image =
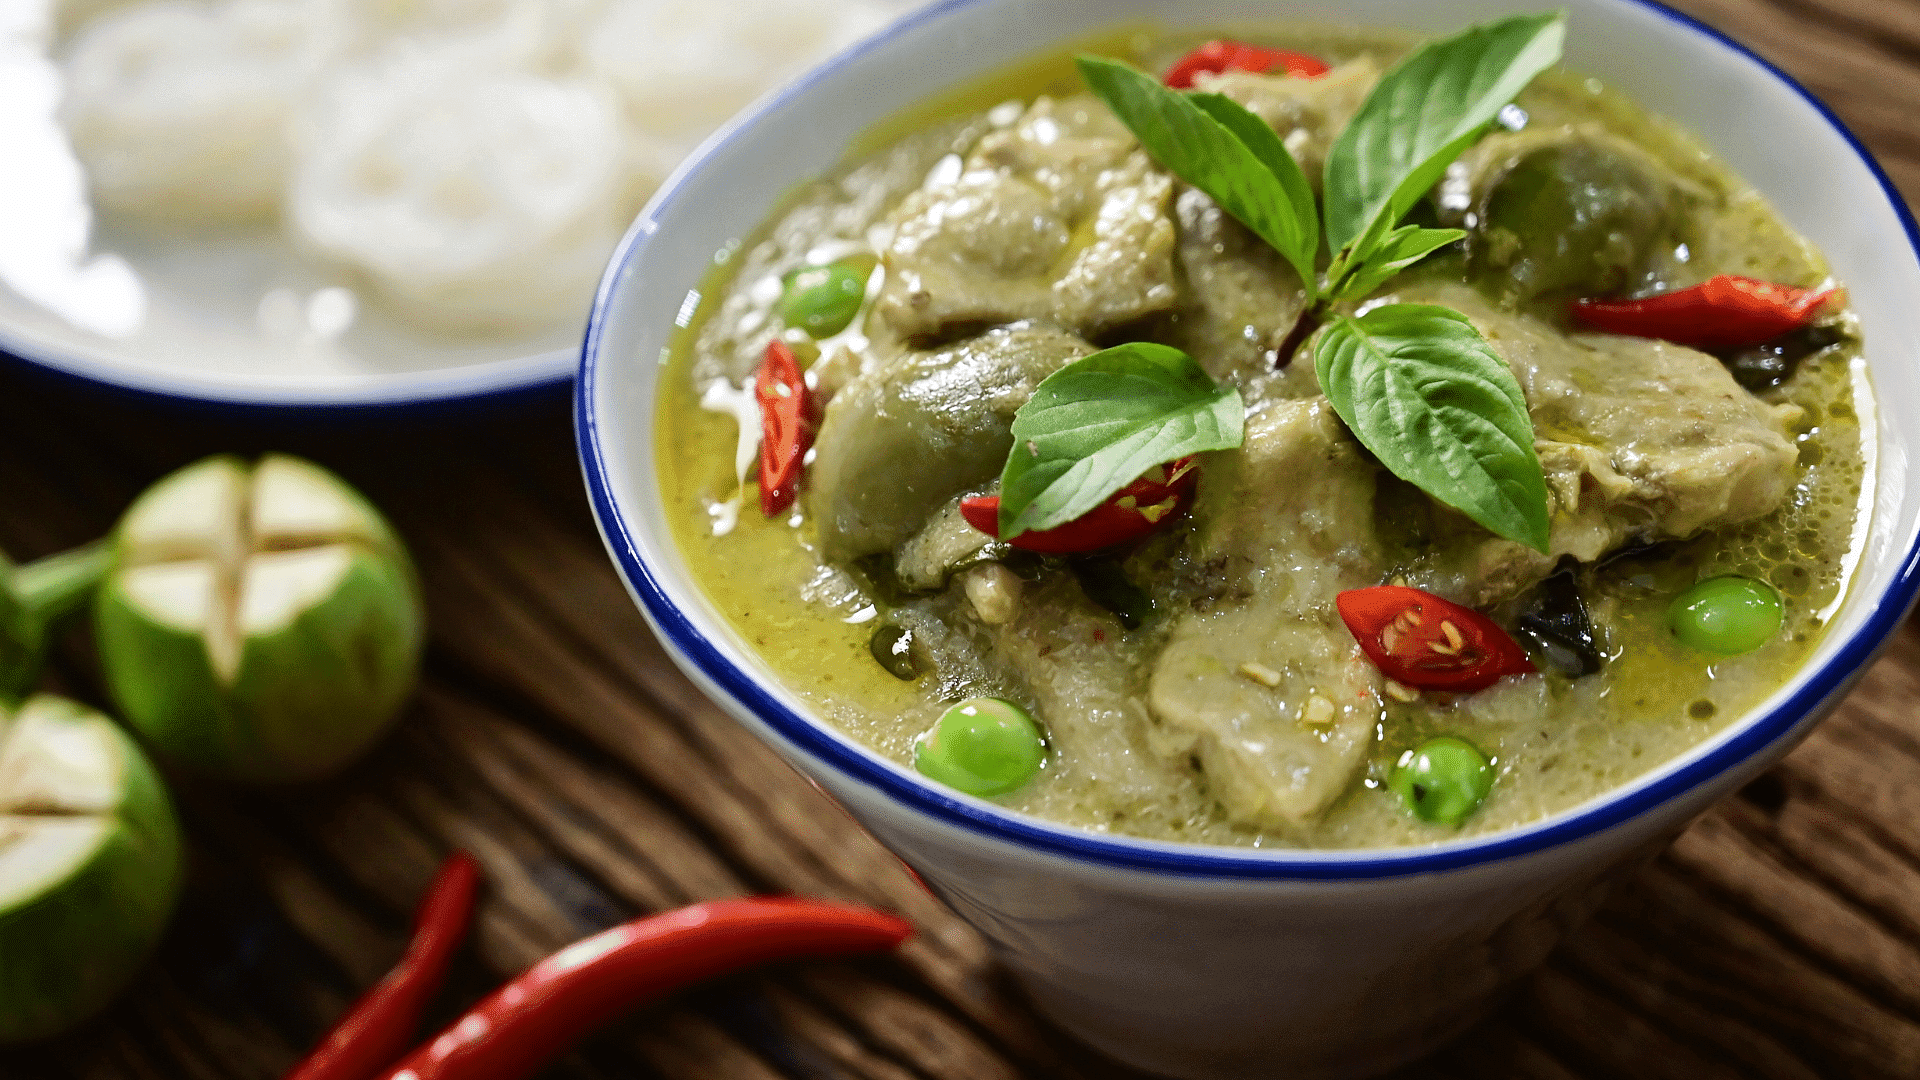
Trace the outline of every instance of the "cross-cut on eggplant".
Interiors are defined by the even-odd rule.
[[[232,456],[210,458],[163,479],[133,505],[116,531],[117,562],[97,603],[99,642],[110,685],[127,718],[164,752],[197,769],[234,778],[269,782],[305,779],[329,771],[365,747],[399,708],[413,682],[423,629],[412,569],[399,541],[374,509],[333,474],[297,458],[271,454],[254,467]]]

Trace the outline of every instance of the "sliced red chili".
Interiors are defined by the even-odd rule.
[[[759,467],[761,509],[766,516],[775,516],[790,507],[796,499],[807,450],[811,447],[814,435],[812,399],[795,355],[785,343],[777,340],[770,342],[754,383],[763,426]]]
[[[764,897],[713,901],[630,922],[577,942],[540,962],[502,987],[383,1075],[388,1080],[523,1080],[587,1034],[644,1003],[696,982],[778,960],[892,949],[912,935],[912,925],[895,916],[863,907],[783,898]]]
[[[368,1080],[393,1064],[413,1040],[424,1008],[442,981],[468,926],[479,876],[479,864],[469,855],[459,851],[445,861],[416,912],[413,935],[401,960],[383,979],[357,1001],[324,1040],[287,1074],[286,1080]]]
[[[1313,78],[1325,74],[1331,67],[1315,56],[1287,50],[1267,48],[1233,40],[1214,40],[1203,44],[1177,61],[1163,76],[1164,85],[1176,89],[1190,88],[1196,75],[1203,73],[1217,74],[1232,69],[1261,74],[1278,69],[1286,75],[1303,78]]]
[[[1702,284],[1640,299],[1579,299],[1569,305],[1572,319],[1582,326],[1611,333],[1656,338],[1700,349],[1730,348],[1764,343],[1810,323],[1838,289],[1803,289],[1732,275],[1719,275]]]
[[[1517,643],[1493,621],[1479,612],[1418,589],[1390,585],[1343,591],[1335,598],[1338,611],[1365,654],[1388,678],[1417,689],[1471,691],[1486,688],[1504,676],[1535,672],[1535,667]]]
[[[1053,529],[1023,532],[1007,542],[1013,547],[1045,554],[1072,554],[1098,550],[1144,536],[1174,517],[1188,502],[1198,479],[1195,459],[1190,456],[1153,468],[1082,516]],[[1000,500],[999,496],[975,496],[961,500],[961,515],[976,529],[998,538]]]

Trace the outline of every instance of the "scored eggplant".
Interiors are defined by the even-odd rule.
[[[372,743],[404,704],[416,679],[424,629],[416,578],[406,551],[382,516],[345,482],[315,464],[286,455],[267,455],[254,467],[230,455],[205,459],[160,480],[130,507],[114,533],[115,565],[96,596],[96,637],[110,690],[127,721],[168,758],[210,775],[251,782],[292,782],[314,778],[339,768]]]
[[[29,699],[15,715],[0,711],[0,1044],[45,1038],[70,1029],[101,1009],[131,980],[157,942],[177,900],[182,877],[181,836],[173,809],[155,770],[132,740],[107,718],[65,699],[41,694]]]

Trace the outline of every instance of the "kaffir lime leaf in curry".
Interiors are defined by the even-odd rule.
[[[416,680],[424,620],[411,561],[383,517],[345,482],[315,464],[286,455],[267,455],[256,467],[231,456],[210,457],[158,481],[125,514],[114,533],[116,564],[96,598],[96,637],[108,686],[126,720],[167,757],[203,773],[249,782],[288,782],[314,778],[338,768],[367,747],[398,712]]]
[[[974,796],[989,797],[1007,794],[1025,785],[1040,770],[1045,754],[1044,742],[1032,718],[1020,707],[1002,699],[986,697],[967,700],[947,709],[934,728],[915,745],[915,768],[928,777]]]
[[[154,769],[136,744],[109,719],[64,699],[42,694],[28,700],[17,713],[0,712],[0,1044],[43,1038],[71,1029],[106,1005],[133,977],[152,950],[174,906],[182,876],[181,839],[173,809]]]

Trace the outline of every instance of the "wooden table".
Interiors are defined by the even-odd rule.
[[[690,1080],[939,1080],[1125,1076],[1037,1021],[989,963],[981,942],[824,797],[703,698],[671,668],[610,569],[583,500],[566,405],[559,397],[475,415],[321,425],[182,411],[106,397],[10,366],[0,369],[0,548],[30,558],[95,537],[152,478],[210,451],[285,448],[335,466],[388,510],[412,545],[424,575],[432,626],[422,690],[393,736],[342,778],[308,790],[256,793],[174,778],[192,844],[189,892],[154,965],[104,1018],[73,1037],[35,1049],[0,1051],[0,1078],[263,1080],[277,1076],[399,952],[411,907],[444,852],[460,844],[481,857],[490,883],[472,941],[434,1012],[438,1021],[547,951],[626,916],[701,899],[768,889],[863,900],[907,911],[923,932],[897,959],[792,965],[697,991],[637,1015],[549,1071],[552,1077]],[[1910,621],[1844,708],[1781,766],[1711,812],[1633,879],[1487,1022],[1408,1077],[1912,1077],[1920,1074],[1920,623]],[[1682,6],[1759,48],[1836,106],[1910,193],[1920,191],[1920,5],[1911,0],[1688,0]],[[83,634],[64,646],[50,684],[92,702],[102,697]]]

